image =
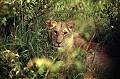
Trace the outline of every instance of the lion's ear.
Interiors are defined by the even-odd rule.
[[[52,21],[48,20],[47,22],[48,26],[50,29],[56,26],[57,24],[57,22],[56,21]]]
[[[71,21],[69,21],[68,23],[67,21],[67,26],[72,29],[75,25],[75,22]]]

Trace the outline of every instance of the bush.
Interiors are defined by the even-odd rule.
[[[0,61],[1,59],[0,66],[1,70],[0,77],[1,79],[5,79],[10,78],[10,79],[23,78],[27,79],[30,78],[36,79],[41,78],[53,77],[57,78],[62,76],[61,75],[58,71],[63,62],[59,61],[57,61],[57,57],[58,53],[56,53],[56,50],[51,50],[52,46],[49,44],[48,37],[48,29],[46,24],[47,20],[52,19],[54,19],[58,21],[67,21],[72,20],[76,22],[76,26],[74,29],[75,31],[80,33],[85,37],[86,41],[89,41],[93,34],[93,33],[97,33],[96,34],[94,41],[98,43],[105,41],[108,36],[114,29],[119,27],[119,21],[120,21],[119,17],[120,1],[118,0],[85,0],[79,1],[81,0],[64,0],[66,1],[60,0],[8,0],[1,0],[0,3],[0,8],[1,6],[0,13]],[[83,59],[81,55],[82,54],[79,54],[75,62],[77,66],[74,68],[69,68],[68,73],[69,79],[73,78],[78,79],[80,75],[81,79],[84,74],[84,69],[82,69],[83,64],[81,63]],[[56,69],[49,67],[45,67],[49,64],[42,63],[38,68],[34,65],[30,68],[27,65],[28,61],[31,60],[32,64],[35,64],[38,62],[48,62],[53,65]],[[51,68],[55,73],[49,73]],[[35,57],[39,59],[33,60],[31,59]],[[73,71],[73,75],[71,75],[71,70]],[[83,49],[83,53],[85,52]]]

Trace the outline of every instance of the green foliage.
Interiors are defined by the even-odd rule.
[[[52,47],[53,46],[49,45],[48,38],[48,34],[46,22],[50,19],[54,19],[58,21],[68,21],[72,20],[76,22],[76,26],[74,29],[74,31],[78,32],[84,35],[87,41],[88,41],[96,30],[97,34],[96,37],[98,41],[99,42],[100,42],[104,40],[109,33],[113,29],[117,26],[114,21],[119,20],[119,7],[120,1],[118,0],[63,0],[12,0],[0,0],[0,53],[0,66],[2,73],[0,73],[0,79],[17,79],[21,78],[28,79],[42,79],[50,76],[51,75],[57,77],[57,78],[61,76],[61,74],[58,75],[58,70],[59,72],[61,65],[66,62],[56,60],[58,57],[58,53],[56,53],[56,51],[51,49]],[[75,79],[79,79],[83,74],[84,69],[83,68],[83,64],[82,62],[86,51],[83,50],[79,51],[76,50],[78,55],[75,62],[76,66],[77,67],[68,69],[68,73],[67,73],[70,79],[74,78]],[[28,68],[27,65],[28,61],[33,58],[38,57],[39,58],[43,56],[49,59],[54,60],[51,62],[53,67],[46,67],[43,63],[43,65],[39,67],[33,66],[32,68]],[[60,54],[65,50],[60,50],[59,53]],[[74,73],[72,76],[71,69]]]
[[[63,61],[58,61],[52,66],[54,67],[51,67],[50,71],[53,72],[58,72],[64,63]]]

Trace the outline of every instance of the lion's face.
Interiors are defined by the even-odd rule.
[[[63,48],[67,47],[65,48],[71,48],[73,44],[73,30],[74,22],[70,21],[71,22],[58,22],[58,23],[55,21],[48,21],[49,31],[49,38],[50,42],[54,47],[58,49],[58,48],[65,47]]]

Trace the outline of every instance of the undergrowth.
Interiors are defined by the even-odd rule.
[[[98,33],[95,37],[94,41],[98,43],[104,42],[111,31],[115,28],[117,24],[114,24],[114,21],[119,20],[119,9],[120,1],[118,0],[111,1],[103,0],[93,0],[95,1],[81,0],[83,1],[77,0],[73,1],[69,0],[61,1],[63,0],[25,0],[27,1],[21,0],[1,0],[0,3],[0,8],[1,6],[0,13],[0,72],[0,79],[63,79],[63,76],[59,71],[64,62],[58,60],[58,57],[60,53],[55,50],[53,46],[49,44],[47,23],[47,20],[52,20],[54,19],[58,21],[67,21],[72,20],[76,22],[76,26],[73,31],[79,32],[84,36],[86,41],[89,41],[95,31]],[[80,50],[74,49],[78,54],[76,58],[75,59],[75,66],[71,67],[66,71],[68,79],[80,79],[84,78],[86,69],[83,67],[83,63],[86,51],[84,50],[86,49]],[[96,30],[97,27],[97,32]]]

